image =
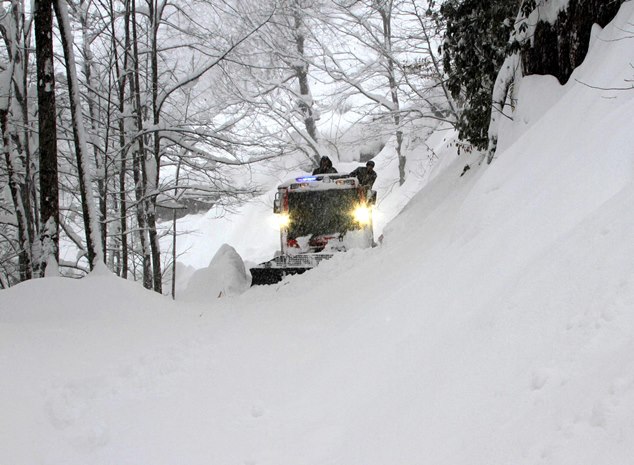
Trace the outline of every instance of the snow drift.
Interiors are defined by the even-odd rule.
[[[216,253],[208,266],[193,273],[189,281],[183,296],[179,296],[179,300],[205,302],[213,299],[213,297],[219,298],[225,296],[233,296],[241,294],[248,289],[251,283],[251,279],[248,275],[242,259],[235,249],[227,244],[223,244]]]

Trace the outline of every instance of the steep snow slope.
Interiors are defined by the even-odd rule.
[[[0,294],[0,459],[3,464],[141,464],[374,465],[397,464],[469,465],[513,464],[586,465],[629,465],[634,457],[634,253],[634,141],[634,91],[600,90],[590,87],[629,88],[634,54],[632,44],[633,2],[627,2],[614,23],[598,34],[587,61],[565,87],[553,87],[548,77],[522,81],[519,118],[502,129],[498,157],[490,167],[473,164],[476,156],[451,160],[385,229],[382,247],[339,255],[312,271],[271,287],[253,288],[237,298],[210,299],[208,305],[174,303],[110,276],[92,276],[79,282],[54,279],[27,283]],[[459,177],[467,161],[473,169]]]

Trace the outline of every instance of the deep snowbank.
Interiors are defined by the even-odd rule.
[[[15,464],[255,464],[260,465],[365,464],[489,465],[493,464],[628,465],[634,456],[634,260],[634,132],[634,91],[599,90],[590,87],[627,87],[633,73],[634,47],[626,32],[634,21],[634,3],[627,2],[616,21],[598,35],[586,62],[565,87],[553,88],[548,77],[524,80],[517,120],[502,127],[498,157],[491,166],[476,166],[460,178],[464,163],[475,161],[475,155],[449,162],[386,228],[383,247],[341,254],[312,271],[274,286],[255,288],[236,298],[210,299],[206,304],[175,304],[108,275],[79,281],[41,280],[0,293],[0,368],[5,376],[0,388],[0,462]]]

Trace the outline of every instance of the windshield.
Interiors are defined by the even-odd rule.
[[[290,222],[288,229],[288,238],[294,238],[312,235],[319,235],[335,233],[344,233],[349,230],[358,228],[353,219],[352,213],[358,200],[357,189],[336,189],[334,190],[326,190],[295,192],[290,192],[288,198]]]

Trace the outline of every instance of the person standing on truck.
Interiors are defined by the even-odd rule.
[[[375,162],[371,160],[367,162],[365,167],[358,167],[348,175],[357,177],[360,185],[361,186],[371,190],[374,183],[377,177],[377,175],[374,170]]]
[[[332,162],[329,157],[325,156],[321,156],[319,167],[314,170],[313,171],[312,175],[324,174],[337,173],[337,170],[333,166]]]

